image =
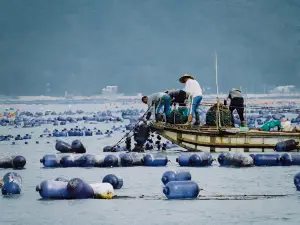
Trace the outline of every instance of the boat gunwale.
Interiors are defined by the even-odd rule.
[[[256,137],[268,137],[272,138],[277,137],[296,137],[300,138],[300,132],[282,132],[284,131],[277,132],[257,131],[238,131],[234,133],[232,133],[225,129],[218,131],[216,128],[212,127],[205,127],[203,130],[203,127],[197,130],[192,128],[191,130],[185,129],[188,127],[179,125],[175,127],[176,126],[162,125],[152,124],[152,127],[159,130],[169,131],[173,131],[177,133],[194,134],[204,136],[202,135],[213,136],[219,136],[221,137],[226,136],[231,137],[229,136],[236,137],[243,137],[247,136]]]

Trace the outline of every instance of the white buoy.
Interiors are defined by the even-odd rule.
[[[94,191],[94,198],[99,199],[112,199],[114,196],[114,190],[113,186],[109,183],[96,183],[94,184],[90,184],[90,185]]]

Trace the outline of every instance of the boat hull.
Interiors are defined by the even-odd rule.
[[[225,152],[229,151],[242,152],[273,152],[275,145],[279,142],[292,139],[300,143],[300,132],[268,132],[252,130],[248,131],[240,131],[239,129],[225,128],[219,130],[213,127],[202,127],[197,129],[181,125],[157,124],[152,124],[151,127],[158,133],[165,138],[173,142],[190,151],[215,152]],[[299,147],[295,151],[299,151]]]

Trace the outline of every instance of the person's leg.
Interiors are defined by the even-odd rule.
[[[243,123],[245,123],[244,118],[244,106],[243,105],[239,105],[241,106],[237,107],[237,112],[239,116],[242,126],[246,125]]]
[[[231,113],[231,120],[233,128],[235,123],[234,122],[233,110],[234,112],[235,108],[235,107],[231,105],[230,105],[229,109]]]
[[[198,96],[194,98],[194,105],[195,119],[196,121],[194,125],[200,125],[200,113],[199,109],[200,110],[199,108],[202,100],[202,96]]]
[[[167,96],[163,96],[164,111],[166,118],[167,116],[170,112],[171,108],[171,99],[169,95],[165,95]]]

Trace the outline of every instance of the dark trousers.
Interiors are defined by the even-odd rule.
[[[234,122],[233,111],[236,110],[238,114],[241,121],[242,123],[244,120],[244,99],[242,98],[235,98],[233,99],[232,99],[230,104],[229,109],[231,112],[231,121],[233,126],[234,126]]]

